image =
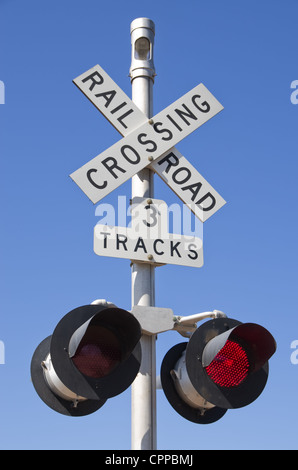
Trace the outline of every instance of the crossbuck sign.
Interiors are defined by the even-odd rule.
[[[222,110],[224,108],[207,89],[203,84],[197,86],[178,100],[149,120],[145,115],[112,80],[101,67],[97,65],[74,80],[74,82],[79,88],[124,137],[124,138],[74,172],[70,176],[89,198],[95,204],[142,169],[150,164],[150,168],[158,174],[190,208],[201,221],[205,221],[225,204],[224,200],[181,154],[174,146],[185,137]]]

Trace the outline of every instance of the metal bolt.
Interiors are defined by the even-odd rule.
[[[148,122],[148,123],[152,125],[154,121],[153,120],[151,117]]]
[[[147,199],[147,204],[149,204],[149,205],[153,203],[152,199],[148,198],[150,199]]]
[[[148,260],[152,260],[153,259],[153,255],[151,254],[150,254],[147,256]]]
[[[153,156],[149,156],[148,159],[149,161],[153,161]]]

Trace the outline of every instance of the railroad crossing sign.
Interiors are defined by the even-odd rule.
[[[224,205],[225,201],[174,146],[185,137],[222,110],[224,108],[207,89],[203,84],[197,86],[165,109],[149,120],[145,115],[126,95],[100,66],[97,65],[73,80],[77,86],[121,134],[124,138],[74,172],[70,176],[89,198],[95,204],[142,169],[150,164],[150,169],[157,173],[203,223],[206,220]]]
[[[166,203],[160,200],[144,198],[134,198],[132,202],[132,216],[131,227],[111,227],[107,225],[97,224],[94,230],[94,251],[97,255],[104,256],[131,259],[129,260],[150,263],[156,265],[167,264],[171,264],[195,267],[201,267],[203,264],[203,255],[202,240],[196,237],[177,234],[170,234],[168,231],[168,208]]]
[[[77,86],[120,133],[123,138],[70,175],[74,182],[79,186],[92,202],[96,203],[137,173],[147,166],[161,177],[166,183],[202,222],[206,220],[224,205],[225,201],[175,147],[177,143],[221,111],[223,107],[202,83],[198,85],[155,116],[150,119],[135,105],[100,66],[97,65],[73,80]],[[97,255],[124,258],[134,261],[149,263],[156,265],[171,264],[199,267],[203,266],[203,253],[202,242],[200,238],[168,233],[168,206],[162,201],[136,198],[133,202],[132,227],[112,227],[98,223],[94,229],[94,250]]]

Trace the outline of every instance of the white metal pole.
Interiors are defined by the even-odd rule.
[[[132,385],[131,400],[131,448],[135,450],[156,450],[156,365],[155,348],[156,336],[142,335],[141,341],[142,353],[142,360],[140,370]],[[153,114],[153,87],[155,72],[153,62],[153,50],[155,27],[152,20],[145,18],[137,18],[131,24],[132,59],[130,73],[132,88],[132,100],[150,119]],[[155,306],[155,293],[154,266],[143,263],[132,263],[132,305]],[[153,172],[146,168],[132,178],[132,197],[152,198],[154,194],[153,179]]]

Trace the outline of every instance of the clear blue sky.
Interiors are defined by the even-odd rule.
[[[223,111],[176,146],[228,203],[204,224],[204,267],[196,269],[170,265],[159,268],[156,273],[156,306],[173,308],[175,314],[189,314],[217,309],[243,322],[257,322],[268,328],[276,338],[278,349],[271,361],[268,384],[260,398],[248,407],[229,411],[220,421],[208,426],[195,425],[181,418],[169,405],[162,391],[157,391],[158,449],[297,449],[297,404],[298,366],[291,362],[291,342],[298,339],[297,252],[298,151],[297,140],[298,106],[291,102],[291,83],[298,78],[297,55],[297,27],[298,5],[296,0],[231,0],[139,1],[81,2],[74,0],[43,2],[36,0],[0,0],[0,79],[5,85],[5,105],[0,104],[1,194],[1,297],[0,340],[5,344],[5,364],[0,364],[0,449],[130,449],[130,388],[92,415],[78,419],[62,416],[49,409],[36,395],[30,379],[30,361],[36,347],[53,329],[62,316],[75,307],[89,303],[98,298],[104,298],[130,310],[130,266],[127,260],[97,257],[93,252],[92,240],[96,208],[71,180],[68,175],[117,141],[120,135],[72,83],[73,79],[96,64],[100,65],[130,97],[131,85],[128,76],[130,64],[130,22],[137,17],[150,17],[156,25],[155,59],[154,112],[158,112],[202,81],[224,106]],[[157,343],[157,370],[169,348],[184,340],[177,332],[160,334]],[[169,203],[180,202],[161,180],[156,178],[155,197]],[[128,181],[103,201],[115,204],[118,195],[130,196],[130,185]]]

